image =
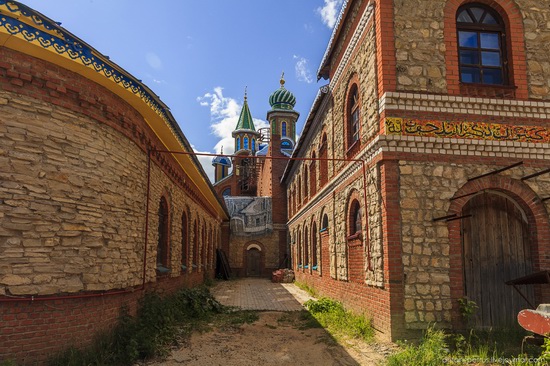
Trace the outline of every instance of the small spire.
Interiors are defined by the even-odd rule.
[[[244,100],[246,103],[247,99],[247,86],[245,86]]]
[[[223,155],[223,146],[222,144],[221,149],[220,155]]]
[[[280,81],[281,87],[282,88],[284,88],[285,81],[284,76],[284,72],[283,70]]]

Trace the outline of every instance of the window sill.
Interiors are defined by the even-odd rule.
[[[354,234],[347,237],[347,240],[348,246],[354,247],[355,246],[361,246],[362,244],[362,233],[360,232],[358,232]]]
[[[156,268],[157,276],[163,276],[167,275],[171,273],[171,269],[158,264]]]
[[[361,145],[360,140],[360,138],[352,143],[346,151],[346,156],[349,157],[353,156],[354,155],[359,151]]]
[[[313,271],[317,271],[318,270],[318,266],[316,265],[312,267],[312,269]]]
[[[305,269],[309,269],[309,265],[305,265],[304,268]]]
[[[300,264],[299,263],[298,268],[302,268],[302,265]]]
[[[503,98],[515,98],[515,95],[517,87],[512,85],[492,85],[488,84],[468,83],[460,82],[460,91],[461,95],[473,97]]]
[[[185,271],[187,270],[187,266],[186,266],[182,264],[181,267],[182,270]]]

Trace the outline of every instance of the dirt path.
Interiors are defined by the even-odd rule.
[[[257,365],[268,366],[291,365],[363,365],[368,366],[381,365],[391,349],[391,345],[371,344],[353,340],[349,342],[337,341],[303,310],[302,304],[311,298],[306,292],[298,288],[293,284],[274,284],[264,279],[243,279],[239,280],[220,282],[212,288],[212,292],[218,301],[225,305],[258,312],[259,319],[253,323],[235,326],[224,323],[221,327],[211,324],[210,330],[201,333],[196,332],[179,347],[175,349],[162,361],[146,362],[147,366],[178,365],[201,366],[205,365],[220,366],[240,366]]]
[[[218,366],[237,366],[260,365],[267,366],[290,365],[380,365],[384,358],[383,354],[387,349],[380,345],[373,345],[355,342],[344,347],[339,344],[322,328],[317,327],[305,318],[301,312],[279,312],[267,311],[259,313],[259,318],[256,322],[240,326],[219,328],[202,333],[195,333],[178,349],[173,350],[167,358],[161,361],[148,362],[147,366],[165,365],[170,366],[180,365],[199,366],[207,365]]]

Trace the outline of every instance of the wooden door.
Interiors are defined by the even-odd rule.
[[[463,220],[462,230],[464,265],[464,277],[465,293],[469,300],[475,301],[478,307],[475,319],[475,327],[504,327],[517,325],[516,317],[519,311],[529,307],[528,303],[510,286],[504,282],[532,273],[532,267],[529,240],[529,227],[527,219],[523,211],[511,198],[496,192],[486,192],[472,197],[463,210],[463,215],[473,215]],[[532,288],[525,288],[525,293],[530,300],[534,300],[534,294]]]
[[[253,277],[257,277],[261,275],[261,253],[258,249],[254,248],[252,248],[247,251],[247,276]]]

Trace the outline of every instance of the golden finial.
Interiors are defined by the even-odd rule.
[[[280,81],[281,87],[284,87],[285,82],[284,77],[284,72],[283,70]]]

